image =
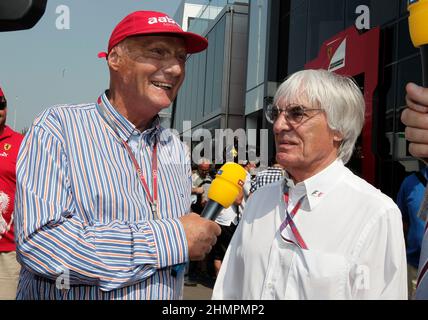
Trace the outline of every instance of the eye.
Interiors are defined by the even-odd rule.
[[[180,62],[185,63],[187,58],[187,53],[179,53],[178,55],[177,53],[177,58]]]
[[[278,117],[279,113],[279,108],[276,106],[271,106],[270,109],[271,116],[274,120],[275,119]]]
[[[151,51],[150,52],[156,55],[162,56],[164,52],[165,51],[159,48],[153,48],[149,50]]]
[[[288,109],[288,113],[291,118],[295,119],[303,117],[303,116],[305,113],[305,111],[303,107],[301,106],[293,106]]]

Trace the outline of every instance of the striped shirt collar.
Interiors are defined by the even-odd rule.
[[[128,142],[132,135],[138,135],[142,133],[138,130],[134,124],[127,119],[113,107],[106,95],[107,89],[100,97],[105,107],[106,114],[110,119],[111,121],[105,119],[106,121],[113,130],[116,131],[120,138],[125,141]],[[144,131],[143,134],[148,136],[150,140],[155,139],[159,139],[160,134],[161,130],[160,121],[160,116],[156,115],[151,124],[149,128]],[[103,115],[102,111],[99,112]],[[116,128],[112,127],[115,126]]]

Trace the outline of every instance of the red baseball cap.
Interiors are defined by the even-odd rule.
[[[174,20],[164,13],[153,11],[136,11],[125,17],[114,29],[109,40],[107,52],[100,52],[98,55],[99,58],[106,58],[113,47],[126,38],[130,36],[139,35],[162,34],[169,34],[176,35],[183,38],[185,40],[186,48],[188,53],[196,53],[205,50],[208,45],[207,39],[197,34],[183,31],[182,29]]]
[[[4,97],[4,94],[1,87],[0,88],[0,97]]]

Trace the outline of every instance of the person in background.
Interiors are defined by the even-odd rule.
[[[245,205],[245,203],[249,197],[251,193],[251,187],[253,183],[256,173],[255,171],[257,167],[257,163],[253,161],[245,160],[243,160],[240,164],[247,172],[246,181],[244,182],[243,191],[244,192],[243,203],[242,205]]]
[[[352,79],[324,70],[304,70],[291,75],[277,90],[273,103],[265,108],[266,117],[273,125],[276,148],[276,159],[286,170],[285,179],[266,185],[251,196],[246,204],[243,215],[226,254],[213,291],[213,299],[407,299],[407,278],[405,248],[401,213],[394,201],[374,187],[351,172],[345,165],[350,158],[364,122],[365,103],[360,89]]]
[[[16,162],[18,153],[23,136],[16,132],[6,125],[7,113],[7,101],[1,86],[0,89],[0,300],[8,300],[15,299],[19,276],[20,266],[16,259],[16,247],[14,237],[14,203],[16,183]]]
[[[235,231],[241,218],[241,208],[240,206],[243,200],[243,190],[241,190],[233,204],[229,208],[223,209],[216,219],[215,222],[219,224],[222,231],[216,243],[213,248],[212,252],[214,257],[213,261],[215,274],[217,276],[220,269],[225,254]]]
[[[415,295],[417,274],[425,223],[417,215],[423,199],[427,182],[428,174],[428,170],[425,164],[420,163],[421,169],[418,171],[406,177],[401,184],[397,197],[397,204],[402,214],[403,220],[404,233],[406,240],[406,245],[408,288],[408,295],[409,299],[413,299]]]
[[[209,160],[205,158],[201,158],[198,162],[197,168],[192,174],[192,195],[193,199],[191,207],[192,211],[200,215],[202,212],[208,200],[208,190],[212,180],[211,175],[210,177],[211,164]],[[191,261],[186,267],[186,271],[184,283],[185,286],[196,286],[198,283],[198,279],[207,274],[208,272],[207,268],[210,255],[207,255],[203,261]]]
[[[212,179],[210,175],[211,165],[208,159],[201,158],[199,162],[196,170],[192,175],[192,195],[196,196],[195,202],[192,206],[193,212],[200,214],[205,206],[205,205],[208,200],[207,193],[208,195],[208,189],[212,181]]]
[[[36,118],[21,146],[17,164],[16,219],[16,238],[18,259],[22,266],[17,295],[19,299],[182,299],[183,293],[184,265],[190,260],[202,260],[211,250],[221,230],[217,224],[190,212],[191,174],[189,150],[175,135],[161,127],[158,113],[169,106],[175,99],[184,79],[187,55],[205,50],[208,44],[206,39],[196,34],[184,32],[175,21],[162,12],[148,11],[136,11],[125,17],[114,29],[110,38],[107,51],[98,55],[106,59],[110,74],[110,87],[93,103],[78,105],[63,105],[50,108]]]
[[[278,163],[277,162],[275,157],[269,161],[269,165],[267,169],[258,172],[255,177],[253,181],[251,186],[250,193],[253,193],[258,189],[262,187],[267,184],[269,184],[275,182],[284,178],[285,171],[284,170],[282,166]]]
[[[406,102],[407,108],[402,112],[401,119],[403,123],[406,127],[405,132],[406,139],[410,142],[409,147],[409,151],[411,155],[422,160],[426,165],[428,162],[428,88],[424,88],[413,83],[406,84]],[[421,248],[416,285],[415,299],[428,300],[428,237],[427,228],[425,228]],[[418,217],[427,223],[428,207],[428,195],[426,190],[421,206],[419,210]]]

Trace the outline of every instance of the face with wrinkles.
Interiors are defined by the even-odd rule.
[[[146,109],[157,113],[168,106],[173,102],[184,79],[185,73],[185,64],[187,53],[184,40],[182,38],[171,36],[133,36],[126,39],[112,49],[108,58],[110,67],[116,72],[120,80],[120,84],[122,91],[126,92],[126,96],[131,98]]]
[[[281,109],[285,109],[290,106],[295,105],[299,105],[304,106],[305,111],[299,123],[295,123],[285,116],[285,111],[281,111],[273,125],[277,153],[276,158],[277,162],[281,165],[294,177],[301,181],[317,173],[323,169],[337,158],[337,154],[341,139],[340,134],[330,128],[328,124],[325,112],[315,106],[310,106],[304,98],[302,101],[289,101],[279,100],[278,105]]]

